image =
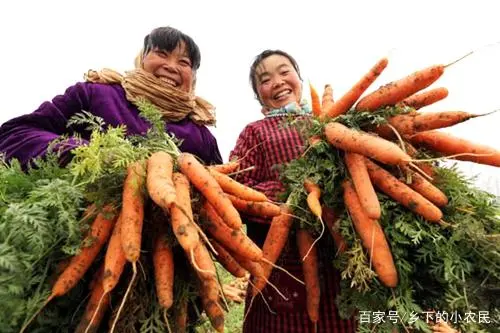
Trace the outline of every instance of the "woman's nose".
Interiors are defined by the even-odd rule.
[[[280,79],[276,79],[278,80],[274,81],[272,87],[275,88],[279,87],[284,84],[284,81]]]
[[[176,72],[176,68],[175,63],[173,60],[169,59],[164,59],[163,64],[162,62],[162,67],[166,70],[170,72]]]

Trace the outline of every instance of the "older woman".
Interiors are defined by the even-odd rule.
[[[181,150],[195,154],[208,164],[221,163],[222,161],[216,140],[206,126],[215,124],[211,105],[193,94],[196,71],[199,67],[201,58],[199,48],[191,37],[171,27],[161,27],[154,30],[144,38],[143,49],[139,62],[140,68],[127,73],[124,77],[113,71],[91,72],[87,75],[87,82],[78,83],[68,88],[64,94],[57,96],[51,101],[44,102],[35,112],[12,119],[0,126],[0,152],[5,154],[6,159],[17,158],[25,168],[33,158],[42,157],[46,154],[49,143],[63,135],[70,137],[68,142],[60,146],[61,162],[66,164],[71,158],[71,149],[80,144],[84,144],[90,137],[90,132],[80,127],[68,126],[68,120],[74,115],[84,110],[103,119],[105,123],[112,126],[125,125],[128,135],[144,134],[151,125],[139,115],[136,101],[144,97],[155,105],[161,112],[166,123],[165,130],[182,140]],[[81,140],[75,140],[77,134]]]

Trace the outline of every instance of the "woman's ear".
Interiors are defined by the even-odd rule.
[[[134,65],[136,69],[142,68],[143,66],[143,58],[144,54],[142,48],[136,57],[135,57],[134,61]]]
[[[196,72],[197,71],[193,70],[193,79],[192,83],[191,92],[194,92],[195,90],[197,78]]]

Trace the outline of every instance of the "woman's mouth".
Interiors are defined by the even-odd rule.
[[[292,90],[288,89],[281,91],[274,95],[273,98],[273,99],[277,101],[281,101],[285,100],[289,97],[292,92]]]
[[[160,80],[173,87],[177,87],[178,85],[179,84],[175,81],[169,78],[160,76],[161,77],[158,77]]]

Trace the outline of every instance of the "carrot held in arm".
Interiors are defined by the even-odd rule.
[[[465,139],[459,138],[447,133],[442,132],[435,130],[437,131],[426,131],[417,133],[410,137],[410,141],[415,145],[424,147],[447,156],[452,155],[453,158],[460,160],[475,162],[476,163],[490,165],[500,167],[500,151],[490,147],[472,142]]]
[[[320,116],[322,112],[321,102],[320,101],[319,96],[316,90],[312,84],[310,82],[309,85],[311,98],[312,108],[312,112],[314,116]]]
[[[330,107],[324,111],[323,115],[332,118],[343,114],[349,110],[361,96],[372,83],[377,79],[382,72],[388,65],[388,59],[384,57],[377,62],[358,82]]]
[[[390,173],[369,160],[367,158],[365,162],[367,166],[368,172],[373,183],[377,187],[383,192],[389,196],[394,200],[398,202],[412,211],[422,216],[429,221],[434,222],[439,222],[443,215],[439,208],[437,207],[421,195],[413,190],[408,186],[400,181]]]
[[[75,286],[83,277],[93,263],[98,254],[108,239],[110,235],[116,218],[111,207],[107,205],[97,216],[94,220],[87,236],[90,245],[82,247],[79,253],[71,258],[69,263],[53,285],[51,293],[44,304],[26,323],[21,329],[23,333],[31,322],[45,306],[53,299],[64,295]]]
[[[159,233],[154,240],[153,259],[156,290],[159,303],[164,309],[169,310],[173,303],[174,270],[174,262],[172,249],[165,238],[164,230],[161,227]]]
[[[356,231],[359,236],[364,247],[367,251],[374,269],[377,274],[379,279],[385,286],[393,288],[397,286],[398,282],[398,276],[396,268],[394,264],[393,257],[383,230],[377,220],[369,218],[365,213],[362,208],[352,182],[348,180],[343,182],[344,196],[344,202],[349,213],[353,224]]]
[[[436,112],[416,113],[399,115],[389,118],[389,124],[393,126],[401,136],[407,137],[418,132],[426,131],[448,127],[464,122],[470,119],[478,117],[483,115],[477,115],[461,111],[444,111],[440,112]],[[395,136],[394,132],[386,125],[382,125],[377,128],[377,133],[383,137],[394,138]]]
[[[125,256],[129,262],[135,262],[139,259],[142,239],[142,231],[144,216],[144,200],[143,196],[144,174],[144,170],[142,166],[139,162],[135,162],[128,167],[126,180],[125,178],[122,199],[122,211],[121,234],[121,241]]]
[[[322,217],[322,208],[320,203],[320,199],[321,191],[318,185],[315,183],[310,179],[306,179],[304,182],[304,187],[308,193],[308,195],[306,199],[308,206],[310,210],[317,218],[321,219]]]
[[[273,217],[279,215],[281,211],[280,207],[270,202],[266,201],[251,201],[245,200],[230,194],[227,194],[227,196],[230,200],[235,208],[239,211],[246,214],[254,216],[267,217]]]
[[[400,104],[411,107],[417,110],[421,108],[432,104],[444,99],[448,96],[448,89],[441,87],[430,89],[430,90],[415,94],[403,100]]]
[[[323,214],[323,220],[328,228],[329,231],[334,241],[337,248],[337,253],[344,253],[347,248],[347,244],[345,240],[339,230],[340,221],[337,215],[333,209],[329,207],[324,206],[322,210]]]
[[[126,260],[132,263],[133,273],[131,279],[123,297],[115,317],[111,326],[110,332],[113,333],[123,308],[126,302],[131,289],[137,275],[137,268],[136,264],[140,257],[141,246],[142,242],[142,233],[144,218],[144,197],[143,190],[145,179],[145,171],[141,162],[134,162],[127,167],[127,176],[124,182],[122,198],[121,241]]]
[[[240,164],[240,162],[236,160],[232,161],[230,161],[224,164],[212,165],[211,164],[208,168],[219,172],[224,174],[228,174],[234,172],[239,168]]]
[[[329,109],[333,104],[334,103],[333,90],[330,84],[326,84],[323,92],[321,106],[322,104],[322,112]]]
[[[394,105],[417,92],[429,86],[442,76],[445,69],[445,65],[434,65],[418,71],[400,79],[389,83],[379,88],[375,91],[362,98],[356,105],[356,110],[361,111],[373,111],[379,108],[390,105]]]
[[[191,205],[190,186],[188,179],[181,173],[176,172],[173,175],[174,186],[177,193],[175,203],[170,210],[171,217],[170,221],[172,226],[173,231],[179,243],[186,253],[190,256],[200,241],[198,231],[193,224],[193,214]]]
[[[321,224],[322,229],[318,237],[312,244],[310,249],[311,251],[318,240],[323,236],[325,228],[322,218],[322,207],[320,202],[321,190],[318,184],[317,184],[310,179],[306,179],[304,182],[304,187],[308,193],[306,200],[309,208],[312,213],[318,218]],[[302,260],[304,261],[309,253],[309,251],[305,251],[305,256],[302,256]]]
[[[240,183],[228,176],[213,169],[208,168],[210,173],[220,186],[224,192],[232,194],[244,200],[262,202],[269,200],[264,193],[255,190],[245,185]]]
[[[212,326],[216,331],[221,333],[224,332],[224,321],[225,323],[224,313],[221,307],[216,300],[212,300],[206,295],[207,291],[206,288],[208,288],[202,284],[201,298],[203,307],[207,316],[209,319]]]
[[[98,332],[98,330],[107,309],[107,305],[110,300],[110,295],[104,291],[103,284],[103,273],[101,272],[98,277],[95,285],[91,292],[88,302],[82,317],[76,329],[75,328],[75,333],[94,333]],[[106,306],[102,306],[103,302]]]
[[[244,233],[240,230],[233,229],[226,225],[222,218],[217,213],[212,205],[206,201],[203,203],[203,209],[202,214],[206,217],[207,221],[203,226],[219,243],[229,250],[251,260],[258,261],[262,258],[263,254],[261,249]]]
[[[365,157],[355,153],[345,152],[345,160],[349,173],[351,177],[359,199],[363,208],[368,216],[373,219],[379,219],[381,214],[380,204],[374,188],[369,176],[365,162]]]
[[[124,268],[127,261],[122,247],[121,240],[121,235],[122,215],[120,214],[114,227],[113,232],[110,238],[106,252],[104,262],[104,273],[103,277],[102,282],[105,293],[109,293],[117,284],[119,280]]]
[[[405,164],[412,160],[410,156],[409,156],[395,144],[382,138],[364,132],[351,129],[337,122],[330,122],[325,127],[325,132],[328,142],[335,147],[346,151],[360,154],[369,157],[386,164],[395,165]]]
[[[411,174],[411,184],[407,184],[414,190],[419,193],[424,197],[434,204],[439,207],[445,207],[448,203],[448,199],[444,193],[430,182],[424,178],[424,177],[417,173],[412,172],[409,168],[404,168],[405,172]]]
[[[214,240],[210,240],[212,245],[217,252],[216,258],[221,265],[231,274],[235,277],[240,278],[244,277],[246,274],[246,270],[242,267],[238,263],[230,253],[224,247]]]
[[[285,205],[280,215],[273,218],[268,232],[265,239],[262,249],[264,261],[262,261],[263,275],[265,279],[258,280],[255,284],[255,293],[262,290],[266,284],[266,279],[268,279],[272,271],[273,267],[270,263],[276,263],[288,239],[289,232],[293,222],[292,212],[288,205]]]
[[[320,290],[318,264],[318,257],[317,250],[314,244],[314,240],[311,234],[306,229],[298,229],[296,235],[297,242],[299,253],[301,258],[305,258],[302,263],[306,293],[307,311],[310,319],[314,324],[318,324],[319,316]]]
[[[240,229],[242,225],[241,217],[230,201],[224,193],[220,186],[207,169],[198,161],[194,155],[187,153],[181,153],[177,160],[181,172],[188,177],[190,181],[214,207],[218,213],[228,225],[235,229]]]
[[[173,159],[171,155],[163,151],[159,151],[150,156],[147,162],[147,187],[149,195],[156,204],[164,209],[169,209],[175,199],[175,191],[172,179],[173,167]]]

